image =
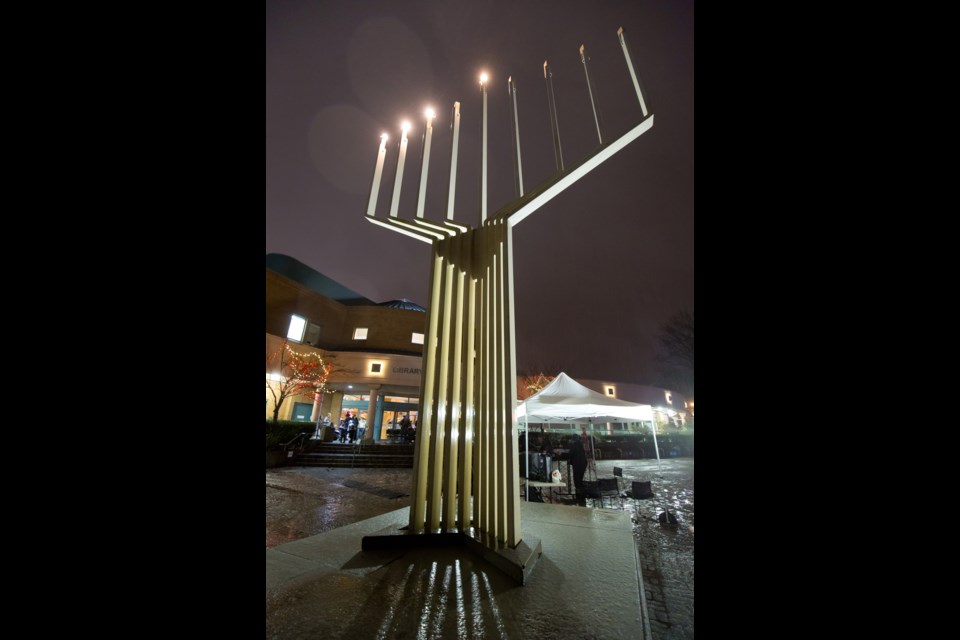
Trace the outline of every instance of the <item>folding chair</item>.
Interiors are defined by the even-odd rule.
[[[632,497],[636,503],[637,500],[653,498],[654,496],[651,486],[651,481],[632,481]]]
[[[619,479],[623,479],[623,469],[615,466],[613,469],[613,474],[615,478],[618,478],[617,483],[618,487],[618,491],[622,491],[620,488],[620,483]]]
[[[620,494],[618,479],[615,476],[610,478],[599,478],[597,481],[597,491],[601,504],[601,509],[604,505],[604,498],[617,498],[620,502],[620,508],[623,509],[622,498]]]
[[[629,496],[633,499],[635,509],[639,517],[640,514],[638,501],[654,498],[651,486],[651,481],[632,481],[631,489]]]
[[[637,500],[641,500],[650,499],[655,497],[652,491],[650,481],[633,481],[631,493],[637,507]],[[666,524],[677,525],[677,519],[675,515],[669,511],[668,506],[665,511],[659,514],[658,519],[661,524]]]

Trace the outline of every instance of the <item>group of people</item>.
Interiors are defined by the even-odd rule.
[[[338,427],[338,437],[337,442],[344,443],[352,443],[362,441],[366,426],[366,419],[348,411],[345,417],[340,420]]]
[[[346,415],[341,419],[334,431],[334,441],[340,443],[353,443],[362,441],[367,425],[367,420],[356,412],[347,411]],[[416,421],[412,422],[406,414],[399,424],[401,440],[407,442],[413,442],[416,434]],[[315,438],[321,438],[321,427],[330,428],[333,424],[329,413],[319,421]]]

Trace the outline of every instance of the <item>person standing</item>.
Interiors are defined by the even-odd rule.
[[[591,442],[591,436],[587,434],[586,427],[583,427],[581,434],[581,441],[587,461],[587,465],[592,473],[591,477],[596,479],[596,470]]]
[[[583,494],[583,478],[588,464],[586,454],[580,436],[575,434],[570,437],[569,452],[569,463],[573,470],[573,477],[576,490],[578,504],[585,507],[585,497]]]
[[[367,420],[361,416],[358,421],[357,436],[357,441],[362,442],[367,424]]]
[[[356,415],[348,414],[347,424],[348,442],[353,443],[356,441],[358,422]]]

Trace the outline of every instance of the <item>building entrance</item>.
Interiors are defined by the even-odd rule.
[[[388,439],[392,441],[404,441],[404,434],[401,433],[401,426],[406,417],[411,423],[411,427],[415,429],[419,419],[418,405],[415,403],[385,403],[384,407],[380,438],[385,440]]]
[[[405,417],[411,421],[411,426],[415,428],[419,421],[419,398],[413,397],[386,395],[379,396],[374,417],[369,415],[369,396],[355,396],[345,395],[342,404],[340,418],[345,417],[348,411],[366,420],[367,429],[373,429],[373,435],[374,441],[390,442],[402,442],[402,436],[400,432],[402,422]]]

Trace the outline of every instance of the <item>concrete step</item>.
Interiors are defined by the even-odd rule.
[[[352,454],[354,453],[368,455],[414,455],[414,445],[366,445],[358,447],[354,445],[344,444],[318,444],[314,443],[306,448],[307,452],[312,453],[339,454],[348,453]]]
[[[394,464],[388,463],[352,463],[344,461],[336,461],[328,462],[320,461],[296,462],[289,466],[317,467],[338,468],[390,468],[407,469],[412,468],[412,465],[402,464],[398,463]]]
[[[412,459],[406,460],[384,460],[380,459],[372,460],[351,460],[323,458],[312,458],[306,459],[298,458],[294,458],[290,466],[314,466],[331,467],[354,468],[412,468],[413,464]]]
[[[413,468],[413,455],[395,454],[356,454],[344,452],[341,448],[341,451],[336,453],[304,453],[294,457],[290,463],[296,466],[362,467],[385,468]]]

